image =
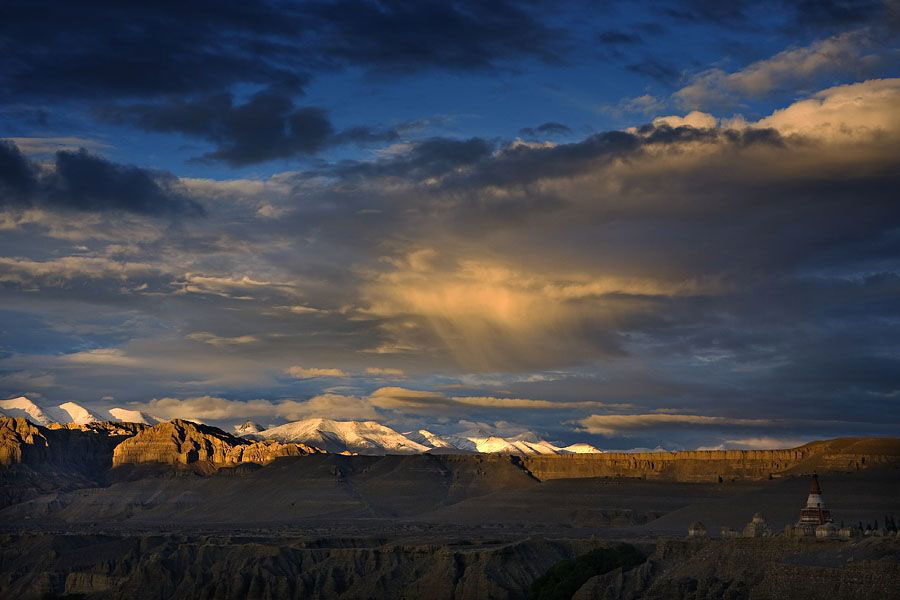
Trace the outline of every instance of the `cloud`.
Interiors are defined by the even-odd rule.
[[[446,396],[439,392],[409,389],[400,387],[383,387],[375,390],[369,397],[369,401],[375,406],[382,409],[423,414],[438,414],[450,412],[464,413],[473,409],[492,410],[558,410],[611,408],[601,402],[591,401],[554,401],[488,396]],[[627,405],[616,405],[620,408],[627,408]]]
[[[95,111],[100,118],[116,124],[130,124],[146,131],[181,134],[204,140],[214,145],[215,149],[194,159],[200,161],[221,161],[233,167],[241,167],[278,159],[314,155],[329,147],[349,144],[366,145],[398,142],[403,134],[420,129],[424,123],[418,121],[403,123],[393,127],[354,126],[336,132],[325,108],[295,106],[292,92],[280,89],[265,89],[252,95],[242,103],[236,103],[231,93],[221,93],[197,98],[168,100],[162,102],[106,106]]]
[[[275,406],[268,400],[235,401],[220,397],[204,395],[182,399],[171,397],[155,398],[145,403],[132,403],[132,407],[167,420],[177,418],[201,422],[248,417],[269,416],[275,413]]]
[[[276,404],[275,414],[288,420],[297,420],[306,418],[319,417],[340,420],[377,420],[382,418],[366,398],[329,393],[317,395],[306,401],[284,401]]]
[[[446,264],[434,253],[429,261],[420,249],[397,263],[395,271],[380,274],[365,288],[364,297],[368,302],[366,313],[389,319],[384,326],[401,346],[420,346],[422,333],[436,336],[462,365],[479,370],[502,369],[516,364],[533,366],[553,364],[555,356],[613,355],[620,352],[615,340],[599,335],[578,349],[578,333],[589,320],[599,325],[609,316],[603,312],[604,298],[625,295],[656,297],[715,292],[716,282],[646,280],[611,277],[593,277],[578,273],[543,274],[519,271],[503,265],[486,263],[475,259]]]
[[[321,309],[316,308],[303,305],[291,305],[289,308],[290,312],[294,314],[320,314],[326,312]]]
[[[544,136],[559,136],[568,135],[572,133],[571,129],[567,126],[561,123],[553,122],[546,122],[533,128],[524,128],[519,131],[520,135],[529,138],[536,138]]]
[[[46,0],[39,0],[11,7],[3,15],[10,28],[6,46],[8,58],[0,68],[0,89],[10,98],[110,99],[205,95],[245,84],[302,91],[314,73],[349,67],[385,72],[494,70],[523,60],[556,61],[562,53],[566,35],[545,25],[543,16],[532,8],[506,2],[473,5],[423,2],[412,5],[351,0],[315,1],[298,8],[267,0],[226,7],[214,2],[177,6],[142,1],[127,11],[98,0],[62,7]]]
[[[443,138],[431,138],[414,143],[406,152],[391,155],[387,158],[372,162],[347,164],[340,167],[339,174],[344,177],[353,178],[380,177],[407,177],[422,179],[440,175],[452,170],[472,165],[489,157],[493,151],[493,145],[488,141],[477,138],[462,140]]]
[[[667,116],[657,117],[653,119],[653,125],[658,126],[663,125],[674,128],[680,127],[703,128],[715,128],[718,123],[718,119],[709,114],[697,111],[692,111],[683,117],[677,116]]]
[[[599,111],[621,118],[628,114],[635,114],[648,115],[657,113],[665,108],[666,103],[655,96],[648,94],[644,94],[636,97],[622,99],[621,101],[613,105],[602,105],[598,107]]]
[[[776,129],[784,135],[795,135],[828,140],[834,142],[844,142],[852,140],[867,141],[879,136],[897,137],[900,132],[900,113],[897,109],[897,104],[900,100],[900,78],[871,80],[859,83],[828,88],[779,110],[755,123],[755,127]]]
[[[221,337],[208,332],[196,332],[186,335],[186,339],[216,346],[224,347],[236,345],[241,345],[257,343],[261,340],[257,337],[252,335],[246,335],[231,337]]]
[[[817,41],[809,46],[785,50],[769,58],[755,62],[738,71],[729,73],[717,68],[706,71],[695,77],[692,82],[675,93],[673,97],[687,108],[700,108],[714,106],[733,106],[748,98],[759,98],[774,92],[794,89],[798,86],[807,85],[830,75],[841,74],[861,75],[869,72],[878,61],[877,54],[866,53],[876,44],[870,29],[858,29]]]
[[[63,137],[10,137],[7,141],[13,143],[24,155],[37,155],[50,154],[60,151],[76,152],[82,148],[93,151],[99,151],[111,147],[107,144],[94,139],[74,136],[67,136]]]
[[[288,399],[275,402],[263,399],[245,400],[234,400],[208,395],[191,397],[180,399],[172,397],[157,398],[145,403],[131,403],[129,406],[165,419],[179,418],[203,422],[252,418],[278,418],[290,421],[319,417],[334,419],[377,419],[378,415],[367,401],[358,397],[346,396],[335,394],[321,394],[303,401]]]
[[[858,420],[816,426],[817,435],[897,431],[899,375],[893,356],[898,318],[896,174],[897,97],[891,80],[823,90],[756,122],[725,119],[708,128],[698,121],[667,121],[548,146],[506,145],[494,140],[430,138],[364,163],[343,162],[256,180],[180,182],[207,209],[208,217],[183,228],[131,213],[100,211],[73,214],[41,207],[0,212],[4,256],[0,297],[4,373],[23,371],[52,375],[68,400],[92,402],[109,393],[122,403],[151,397],[221,395],[305,398],[327,389],[359,400],[347,404],[391,418],[433,422],[470,413],[515,415],[525,426],[554,428],[560,439],[579,439],[556,423],[612,412],[642,415],[667,406],[687,407],[686,415],[766,415],[785,439],[802,437],[811,418]],[[747,438],[725,426],[673,424],[627,430],[631,446],[687,447]],[[407,372],[403,388],[425,395],[381,392],[382,409],[366,396],[377,377],[364,371],[375,361]],[[353,379],[293,379],[283,373],[292,365],[339,367]],[[95,364],[64,359],[87,348],[117,348],[140,367],[103,366],[116,356],[91,356]],[[218,345],[184,338],[200,331],[224,340],[252,334],[259,343]],[[264,201],[277,208],[277,218],[258,214]],[[316,307],[315,316],[290,312],[289,306]],[[861,423],[876,413],[880,426]],[[540,381],[552,369],[554,381]]]
[[[128,356],[123,350],[116,348],[100,348],[98,349],[88,350],[65,355],[64,359],[69,362],[103,366],[129,367],[140,366],[140,361],[134,357]]]
[[[198,216],[204,213],[203,207],[180,188],[178,180],[170,174],[150,171],[133,166],[121,165],[90,154],[84,149],[75,152],[57,151],[52,169],[44,170],[24,157],[15,144],[0,139],[0,193],[0,206],[27,207],[36,206],[84,211],[123,211],[152,216]]]
[[[244,104],[235,104],[230,94],[218,94],[194,100],[176,100],[167,104],[141,104],[108,108],[100,114],[113,122],[131,122],[144,130],[160,132],[176,132],[204,139],[215,145],[215,150],[204,155],[206,159],[222,161],[235,167],[318,152],[327,144],[333,133],[333,128],[324,110],[310,107],[295,107],[289,93],[272,90],[264,90],[253,95]]]
[[[757,437],[734,439],[725,440],[724,444],[730,448],[767,450],[765,449],[782,449],[799,447],[811,441],[811,438],[777,438],[764,436],[762,437]]]
[[[608,436],[621,435],[626,435],[637,430],[664,427],[726,427],[730,426],[749,427],[766,427],[772,425],[772,421],[767,419],[732,418],[713,416],[678,414],[650,413],[650,414],[614,415],[592,415],[577,421],[580,430],[588,433]]]
[[[9,205],[25,205],[30,204],[31,198],[38,186],[37,175],[38,171],[37,166],[29,162],[15,144],[8,140],[0,140],[0,206]]]
[[[180,279],[171,284],[179,289],[176,293],[208,295],[240,300],[252,300],[259,296],[268,297],[274,295],[294,297],[299,295],[296,284],[288,282],[277,282],[254,279],[247,275],[222,276],[201,274],[188,272]]]
[[[98,257],[67,256],[61,258],[43,261],[15,258],[0,257],[0,282],[16,283],[25,287],[40,286],[62,286],[76,279],[113,279],[122,282],[132,277],[153,275],[158,272],[156,267],[145,263],[121,261]]]
[[[393,377],[401,378],[405,377],[405,373],[402,369],[394,368],[387,368],[369,367],[365,370],[366,374],[378,376]]]
[[[327,377],[345,377],[349,376],[342,370],[337,368],[307,368],[299,366],[291,366],[285,372],[292,377],[299,379],[305,379]]]

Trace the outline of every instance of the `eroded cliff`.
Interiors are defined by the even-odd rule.
[[[324,451],[299,443],[282,443],[271,441],[252,441],[231,435],[217,428],[177,419],[148,427],[133,437],[124,441],[115,447],[112,457],[112,467],[144,463],[156,463],[179,466],[189,466],[217,468],[245,463],[266,464],[280,457],[320,453]]]
[[[567,456],[540,455],[517,458],[521,465],[540,480],[594,477],[633,477],[690,482],[705,482],[735,480],[764,480],[798,472],[856,471],[876,467],[900,465],[900,438],[843,438],[834,440],[813,442],[797,448],[784,450],[740,450],[586,454]]]

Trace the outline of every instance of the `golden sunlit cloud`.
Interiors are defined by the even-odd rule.
[[[699,427],[722,426],[743,426],[758,427],[771,426],[772,421],[767,419],[753,419],[681,414],[650,413],[649,414],[613,415],[592,415],[578,421],[579,431],[606,436],[621,435],[637,430],[666,426],[682,426]]]
[[[287,369],[286,373],[291,376],[298,379],[304,379],[326,377],[346,377],[347,375],[343,370],[336,368],[307,368],[299,366],[292,366]]]

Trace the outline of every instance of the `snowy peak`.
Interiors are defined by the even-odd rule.
[[[569,446],[561,447],[545,440],[533,439],[519,439],[525,436],[518,436],[511,438],[504,438],[492,436],[483,438],[475,437],[466,438],[474,447],[476,451],[484,453],[499,453],[521,455],[549,455],[591,453],[600,453],[601,451],[591,445],[583,443],[573,444]]]
[[[376,422],[339,421],[323,418],[311,418],[253,432],[251,427],[256,425],[250,421],[234,427],[237,432],[247,429],[246,435],[256,438],[271,439],[282,442],[298,442],[335,452],[349,451],[364,454],[409,454],[427,452],[447,453],[460,452],[502,453],[517,455],[595,453],[600,451],[587,444],[574,444],[562,447],[540,439],[537,435],[528,432],[509,438],[486,435],[463,434],[459,436],[442,436],[425,429],[401,433]]]
[[[285,442],[298,442],[324,449],[331,452],[351,451],[366,454],[410,454],[426,452],[430,447],[412,440],[392,429],[373,421],[362,422],[352,421],[336,421],[321,417],[294,422],[261,431],[257,434],[262,438]]]
[[[247,421],[239,425],[235,425],[233,429],[236,435],[243,436],[251,435],[260,433],[264,428],[260,425],[248,419]]]
[[[73,402],[67,402],[59,405],[59,409],[66,412],[70,422],[77,424],[84,424],[101,421],[102,419],[87,409]]]
[[[23,417],[35,423],[43,426],[47,426],[54,422],[44,411],[28,398],[24,396],[14,398],[5,400],[0,400],[0,408],[8,417]]]
[[[456,449],[456,447],[452,442],[425,429],[421,429],[413,432],[407,432],[403,434],[407,438],[432,449]]]
[[[137,423],[149,425],[154,425],[164,421],[164,420],[145,413],[141,411],[121,408],[116,407],[108,410],[114,421]]]

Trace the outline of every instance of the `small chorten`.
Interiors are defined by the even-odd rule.
[[[798,527],[810,527],[814,528],[832,522],[832,518],[825,505],[822,494],[817,475],[813,474],[810,490],[805,507],[801,508],[800,518],[797,524]]]
[[[746,525],[743,531],[743,537],[766,537],[772,535],[772,532],[762,514],[758,512],[753,515],[751,522]]]
[[[708,534],[706,529],[703,523],[699,521],[695,521],[689,526],[688,533],[688,538],[706,538]]]

